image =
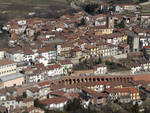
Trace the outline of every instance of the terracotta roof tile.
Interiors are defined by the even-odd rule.
[[[58,98],[53,98],[41,100],[40,103],[44,104],[45,105],[54,104],[58,104],[63,103],[68,101],[68,99],[64,97],[56,97]]]
[[[0,61],[0,66],[11,64],[15,63],[15,62],[7,59],[3,59],[1,60]]]
[[[134,87],[126,87],[124,88],[112,88],[106,89],[106,92],[111,93],[120,93],[118,92],[123,93],[138,93],[139,91]]]
[[[45,81],[45,82],[38,83],[38,86],[42,87],[45,86],[50,85],[50,82],[49,81]]]

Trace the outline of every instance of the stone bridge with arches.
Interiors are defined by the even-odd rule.
[[[58,79],[50,82],[51,85],[55,84],[56,85],[65,84],[63,85],[68,85],[80,83],[91,82],[98,82],[102,81],[111,83],[112,81],[112,83],[115,82],[126,83],[132,81],[133,81],[134,77],[130,75],[126,76],[71,76]]]

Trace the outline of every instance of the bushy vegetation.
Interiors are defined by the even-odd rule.
[[[106,61],[105,63],[107,66],[109,71],[122,71],[129,70],[127,68],[118,63],[114,62]]]
[[[35,99],[34,102],[34,106],[40,108],[44,110],[46,110],[44,105],[39,102],[39,99]]]
[[[147,2],[149,0],[131,0],[135,3],[140,3]]]
[[[123,20],[118,24],[115,24],[115,28],[125,28],[125,24]]]
[[[91,104],[88,104],[90,105],[86,108],[85,109],[81,103],[81,100],[79,99],[75,99],[73,100],[68,102],[66,106],[64,107],[64,111],[67,113],[142,113],[138,111],[140,110],[138,109],[140,109],[137,103],[134,106],[131,101],[131,103],[122,104],[124,103],[108,103],[107,105],[101,106],[95,106]]]
[[[22,97],[25,98],[27,97],[26,91],[25,93],[24,91]]]
[[[128,103],[124,104],[126,103],[122,104],[120,102],[121,107],[123,108],[130,113],[140,113],[139,110],[140,109],[137,102],[136,104],[135,102],[134,106],[132,102]]]
[[[100,13],[98,12],[99,10],[99,4],[94,3],[92,4],[88,4],[84,6],[85,11],[90,14],[93,15]]]
[[[73,99],[75,100],[70,101],[72,100],[68,101],[68,102],[66,106],[65,105],[64,110],[68,113],[100,113],[95,109],[91,109],[90,107],[86,108],[85,109],[81,103],[81,100],[79,99]]]
[[[112,102],[102,106],[97,106],[90,104],[89,105],[89,106],[85,108],[82,103],[80,99],[75,98],[74,100],[69,100],[65,106],[64,105],[64,110],[61,111],[57,110],[49,110],[45,108],[45,106],[40,103],[38,99],[37,98],[34,102],[34,106],[37,107],[38,107],[44,110],[45,112],[46,113],[149,113],[150,108],[149,107],[150,100],[145,101],[143,105],[143,108],[146,110],[142,112],[140,112],[140,105],[139,107],[138,103],[133,104],[132,102],[128,103],[124,103],[116,102],[114,103]]]
[[[80,63],[73,66],[73,70],[86,70],[93,69],[93,65],[94,66],[98,64],[101,64],[102,63],[101,58],[95,59],[96,58],[91,58],[87,60],[85,60],[82,62],[80,62]]]

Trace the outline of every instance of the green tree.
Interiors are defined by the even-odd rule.
[[[86,25],[86,21],[85,18],[82,18],[80,24],[81,25]]]
[[[90,14],[93,15],[97,13],[98,13],[99,7],[99,5],[95,3],[91,3],[93,4],[87,4],[85,7],[85,11]]]
[[[115,25],[115,28],[125,28],[125,25],[123,19],[119,24]]]
[[[76,99],[68,101],[67,105],[64,107],[64,108],[67,113],[101,113],[99,112],[94,108],[90,106],[87,107],[89,108],[84,108],[82,104],[81,105],[81,100],[79,99]]]
[[[64,108],[67,112],[75,111],[78,110],[82,110],[83,106],[81,104],[81,100],[79,99],[74,98],[76,99],[72,100],[69,100],[67,104]]]
[[[45,106],[39,102],[39,99],[35,99],[34,102],[34,106],[42,109],[45,110]]]
[[[134,106],[133,104],[132,111],[132,113],[139,113],[139,107],[137,101]]]
[[[26,92],[23,92],[23,93],[22,97],[25,98],[27,98],[27,96]]]
[[[122,20],[119,25],[120,28],[125,28],[125,25],[123,20]]]

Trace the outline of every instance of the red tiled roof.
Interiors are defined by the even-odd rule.
[[[53,70],[59,68],[61,68],[61,65],[59,64],[53,64],[55,65],[51,65],[47,66],[48,71],[49,70]]]
[[[67,99],[69,97],[74,98],[78,98],[79,96],[79,94],[77,93],[66,93],[65,96]]]
[[[124,93],[138,93],[139,91],[134,87],[127,87],[125,88],[112,88],[106,89],[106,92],[111,93],[119,93],[117,92]]]
[[[62,91],[53,91],[55,92],[50,92],[49,95],[62,96],[66,93]]]
[[[1,61],[0,59],[0,66],[5,65],[12,64],[16,62],[6,59],[2,59]]]
[[[42,87],[48,85],[49,85],[49,81],[45,81],[45,82],[38,83],[38,86]]]
[[[33,97],[29,97],[31,98],[23,98],[23,102],[33,102],[34,101]]]
[[[107,97],[107,94],[101,93],[99,93],[95,91],[85,87],[81,89],[83,90],[83,91],[93,96],[94,97]]]
[[[67,102],[68,99],[64,97],[56,97],[58,98],[53,98],[41,100],[40,103],[45,104],[43,105],[54,104],[58,104],[62,103]]]
[[[32,91],[34,93],[39,91],[40,89],[37,87],[30,87],[28,90]]]
[[[71,60],[67,59],[65,60],[61,60],[59,61],[61,65],[72,64]]]

